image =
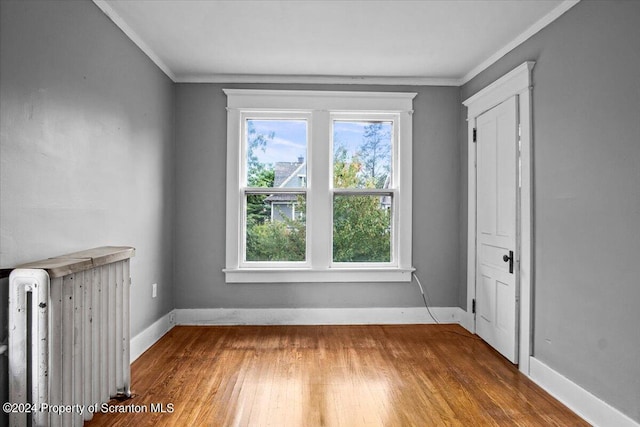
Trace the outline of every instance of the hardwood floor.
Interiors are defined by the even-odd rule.
[[[368,325],[364,326],[245,326],[175,327],[132,365],[134,398],[126,401],[109,403],[130,410],[152,410],[151,404],[162,404],[165,413],[96,414],[88,426],[310,426],[583,426],[587,424],[536,385],[487,345],[456,325]]]

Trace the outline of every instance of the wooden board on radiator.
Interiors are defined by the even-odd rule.
[[[135,255],[135,248],[126,246],[103,246],[69,254],[54,257],[17,266],[16,268],[27,269],[41,269],[46,270],[50,278],[60,277],[93,268],[131,258]]]

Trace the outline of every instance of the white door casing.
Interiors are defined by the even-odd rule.
[[[528,376],[530,367],[529,358],[532,354],[532,322],[531,311],[532,305],[533,261],[532,168],[532,118],[531,114],[532,94],[532,72],[535,62],[527,61],[464,101],[463,105],[467,108],[468,134],[468,194],[467,251],[467,293],[466,316],[463,316],[462,325],[471,332],[476,332],[476,316],[472,309],[476,299],[476,211],[476,144],[473,140],[473,131],[476,126],[476,118],[513,96],[518,95],[517,100],[518,117],[520,125],[520,168],[518,176],[520,184],[516,207],[518,218],[516,234],[520,236],[519,253],[514,255],[514,271],[519,277],[520,302],[517,313],[519,337],[518,354],[519,370]]]
[[[518,331],[517,322],[518,285],[514,262],[517,251],[516,220],[516,201],[518,141],[517,104],[517,94],[476,118],[476,167],[477,197],[476,242],[476,333],[513,363],[518,363],[517,340]]]

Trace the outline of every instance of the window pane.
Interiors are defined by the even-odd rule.
[[[334,175],[333,180],[334,188],[374,188],[381,189],[390,187],[390,183],[392,159],[392,137],[393,122],[359,121],[333,121],[333,167]]]
[[[391,215],[392,195],[335,195],[333,202],[333,262],[391,262]]]
[[[248,187],[283,187],[287,188],[306,187],[307,122],[303,120],[278,120],[248,119],[246,123],[246,179]]]
[[[246,261],[306,261],[306,200],[303,194],[280,193],[271,195],[259,194],[246,194]]]

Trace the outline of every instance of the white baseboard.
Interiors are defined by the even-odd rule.
[[[338,325],[361,324],[429,324],[436,323],[430,316],[426,308],[416,307],[385,307],[380,308],[272,308],[228,309],[224,308],[206,309],[176,309],[176,324],[181,325]],[[465,312],[457,307],[437,307],[429,309],[440,323],[460,323],[461,314]]]
[[[132,363],[143,353],[169,331],[175,326],[175,314],[173,310],[159,319],[151,325],[135,336],[130,339],[130,359]]]
[[[460,325],[466,329],[469,333],[475,334],[475,329],[474,314],[470,312],[465,311],[464,309],[460,309]]]
[[[536,358],[530,357],[530,378],[553,396],[585,420],[594,426],[603,427],[640,427],[640,424],[619,411],[551,368]]]

